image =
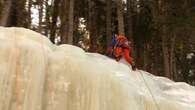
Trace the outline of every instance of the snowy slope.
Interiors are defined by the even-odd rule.
[[[29,30],[21,28],[4,28],[0,27],[0,110],[195,110],[195,88],[185,83],[177,83],[162,77],[158,77],[154,76],[149,73],[140,70],[138,71],[131,71],[130,67],[124,64],[123,61],[117,62],[102,55],[94,53],[87,53],[77,47],[69,45],[64,45],[58,46],[54,45],[45,37],[39,34]]]

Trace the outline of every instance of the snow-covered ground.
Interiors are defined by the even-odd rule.
[[[124,64],[125,61],[117,62],[105,56],[95,53],[87,53],[77,47],[69,45],[62,45],[58,46],[54,45],[45,37],[39,34],[29,30],[21,28],[4,28],[0,27],[0,110],[195,110],[195,87],[189,85],[185,83],[176,83],[166,78],[153,76],[149,73],[140,70],[136,71],[132,71],[128,65]]]

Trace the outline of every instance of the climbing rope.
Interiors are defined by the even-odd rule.
[[[150,88],[145,78],[144,77],[143,73],[139,70],[137,71],[140,73],[145,85],[149,92],[155,105],[157,109],[157,110],[161,110],[157,102],[157,101],[154,96],[151,89]]]

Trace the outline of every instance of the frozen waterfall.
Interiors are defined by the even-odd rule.
[[[157,77],[143,71],[131,71],[128,66],[120,62],[117,62],[102,55],[94,53],[87,53],[77,47],[69,45],[63,45],[57,46],[53,44],[45,37],[35,32],[21,28],[6,28],[0,27],[0,110],[195,110],[195,87],[189,85],[185,83],[177,83],[162,77]],[[144,79],[145,79],[147,84],[145,84]]]

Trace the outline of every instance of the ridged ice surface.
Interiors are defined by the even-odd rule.
[[[45,37],[39,34],[29,30],[20,28],[1,28],[0,29],[0,110],[195,110],[195,88],[185,83],[176,83],[165,78],[161,77],[157,77],[143,71],[132,71],[128,66],[121,62],[117,62],[104,56],[99,54],[87,53],[80,48],[69,45],[64,45],[58,46],[54,45]]]

